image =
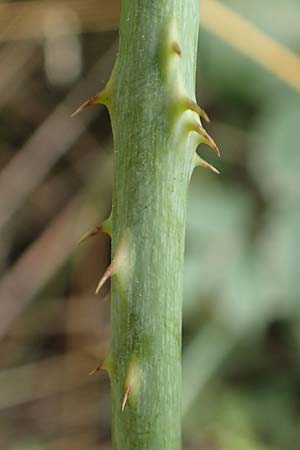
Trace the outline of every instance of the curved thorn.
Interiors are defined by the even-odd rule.
[[[83,103],[72,113],[70,117],[72,118],[78,114],[84,109],[88,108],[90,106],[97,104],[100,97],[100,94],[96,94],[98,95],[93,96]]]
[[[100,225],[98,226],[86,233],[79,239],[78,244],[79,244],[85,241],[91,237],[98,235],[101,233],[105,233],[111,236],[111,213],[108,218]]]
[[[186,105],[188,108],[196,113],[201,117],[207,122],[208,122],[209,124],[210,120],[207,114],[204,109],[201,108],[197,103],[192,100],[188,99],[186,99]]]
[[[108,279],[114,274],[115,274],[117,269],[127,269],[128,264],[127,257],[128,257],[127,250],[127,246],[128,242],[124,238],[124,232],[122,238],[121,238],[112,261],[101,278],[96,289],[96,294],[98,293]],[[105,223],[107,225],[110,221],[110,216]]]
[[[84,242],[90,238],[100,234],[103,232],[105,232],[102,225],[98,226],[86,233],[79,239],[77,243],[78,245]]]
[[[199,157],[199,159],[197,159],[197,165],[210,170],[217,174],[220,174],[220,171],[215,167],[203,159]]]
[[[95,368],[95,369],[91,371],[88,375],[91,376],[100,371],[103,369],[103,365],[102,363]]]
[[[213,139],[212,138],[200,124],[196,123],[192,125],[192,131],[194,131],[200,135],[203,139],[203,142],[207,145],[220,157],[220,151],[217,145]]]
[[[125,408],[125,407],[128,400],[128,399],[130,392],[130,386],[126,386],[126,387],[122,403],[121,410],[123,413]]]
[[[94,96],[91,97],[86,101],[79,106],[71,115],[71,117],[74,117],[84,109],[88,108],[90,106],[97,104],[107,104],[109,100],[110,92],[110,80],[105,87],[98,93]]]
[[[115,270],[116,262],[115,258],[108,267],[103,275],[100,280],[96,289],[95,293],[98,294],[101,289],[105,283],[113,274]]]

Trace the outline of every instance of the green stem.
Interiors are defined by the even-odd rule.
[[[107,367],[111,377],[113,412],[113,444],[115,450],[178,450],[181,446],[181,369],[182,279],[187,191],[197,145],[205,141],[203,135],[197,133],[195,125],[200,124],[194,99],[196,58],[199,18],[199,0],[123,0],[120,27],[120,47],[113,74],[102,99],[108,106],[112,121],[115,150],[115,160],[112,220],[112,253],[114,257],[112,268],[112,348]]]

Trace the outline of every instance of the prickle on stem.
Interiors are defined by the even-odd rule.
[[[105,371],[109,374],[110,374],[111,368],[111,354],[110,352],[106,358],[105,358],[103,362],[99,364],[96,368],[89,373],[89,376],[91,376],[97,372],[104,370]]]
[[[109,278],[114,274],[116,267],[116,259],[113,259],[113,260],[104,273],[101,278],[98,284],[96,289],[95,294],[98,294],[101,289]]]
[[[178,58],[182,56],[182,51],[180,46],[178,37],[176,21],[172,16],[163,31],[163,35],[161,41],[161,54],[160,56],[161,66],[165,80],[169,80],[174,78],[174,72],[175,74],[175,79],[177,76],[177,71],[176,69]]]
[[[184,106],[188,109],[195,112],[196,113],[207,122],[208,122],[209,124],[210,120],[207,114],[204,109],[200,107],[197,103],[192,100],[188,98],[184,99]]]
[[[128,254],[128,236],[123,230],[123,235],[119,242],[115,255],[113,259],[110,264],[101,278],[99,282],[96,290],[96,294],[98,293],[108,279],[118,271],[118,274],[121,276],[128,275],[130,272],[130,267],[133,262],[134,258],[133,259],[133,254],[131,251],[131,257],[129,261]],[[109,227],[110,221],[110,216],[106,222],[106,226]]]
[[[102,225],[101,225],[99,226],[98,226],[84,234],[82,236],[78,241],[78,245],[84,242],[90,238],[98,235],[105,231]]]
[[[217,174],[220,174],[220,171],[215,167],[214,166],[203,159],[196,154],[194,160],[194,167],[198,167],[199,166],[210,170]]]
[[[124,412],[125,408],[126,405],[130,394],[130,390],[131,390],[129,385],[127,386],[126,386],[123,398],[121,409],[122,412]]]
[[[94,96],[90,97],[87,101],[83,102],[71,115],[71,117],[73,117],[80,113],[83,110],[93,105],[98,104],[107,104],[108,102],[110,89],[109,88],[109,82],[104,89]]]
[[[103,370],[104,366],[103,368],[103,363],[100,364],[94,369],[89,373],[89,376],[91,376],[98,372],[101,372],[99,371]]]
[[[125,388],[121,407],[123,413],[127,402],[129,398],[134,402],[140,389],[141,381],[141,369],[137,360],[134,356],[130,361],[127,368],[127,372],[125,380]]]
[[[183,55],[182,54],[182,52],[178,42],[176,41],[175,40],[172,44],[171,49],[172,47],[173,52],[179,56]]]
[[[84,234],[83,235],[78,241],[78,245],[79,244],[85,241],[90,238],[100,234],[103,233],[105,233],[111,236],[111,214],[101,225],[97,226],[93,229]]]
[[[70,117],[72,118],[76,116],[78,114],[83,110],[89,107],[90,106],[94,105],[101,102],[98,101],[99,98],[97,94],[96,96],[93,96],[83,103],[72,113]]]
[[[195,122],[194,122],[188,126],[189,131],[193,131],[200,135],[201,139],[201,143],[205,143],[207,145],[216,153],[219,158],[220,156],[220,151],[217,145],[213,139],[207,132],[199,123]]]

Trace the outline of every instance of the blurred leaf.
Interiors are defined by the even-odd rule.
[[[212,293],[222,292],[229,274],[235,261],[237,261],[243,251],[252,221],[252,207],[251,200],[246,193],[232,187],[227,188],[214,182],[209,183],[202,172],[195,174],[190,188],[187,224],[186,255],[184,285],[185,313],[190,315],[196,302],[205,300],[206,296]]]
[[[254,176],[266,195],[274,201],[284,203],[290,198],[300,193],[299,172],[300,168],[299,135],[300,97],[289,94],[281,95],[276,94],[272,99],[260,118],[255,135],[257,145],[254,151],[249,157],[249,162]]]

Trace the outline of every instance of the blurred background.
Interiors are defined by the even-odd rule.
[[[0,449],[11,450],[110,450],[110,404],[109,383],[105,373],[87,374],[106,357],[109,341],[109,286],[98,296],[94,295],[95,287],[109,260],[110,242],[106,235],[100,235],[77,247],[78,238],[109,215],[111,205],[113,144],[108,114],[102,106],[94,106],[70,120],[70,115],[78,105],[100,90],[108,79],[117,51],[118,2],[111,0],[33,0],[16,2],[0,1],[0,231]],[[221,170],[220,177],[199,168],[193,176],[189,197],[184,282],[184,371],[183,406],[184,448],[188,450],[298,450],[300,440],[300,152],[299,143],[300,109],[299,97],[300,77],[300,5],[298,0],[204,0],[199,43],[197,92],[198,100],[213,120],[208,129],[222,149],[222,159],[217,161],[202,145],[200,153]]]

